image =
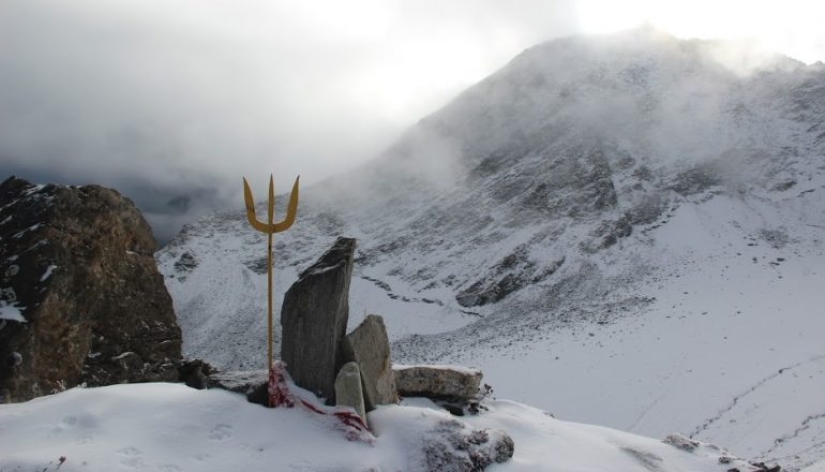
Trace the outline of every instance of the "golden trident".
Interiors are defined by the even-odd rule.
[[[273,223],[275,198],[273,178],[271,174],[269,186],[268,215],[268,222],[264,223],[258,220],[256,216],[253,196],[247,180],[243,177],[246,210],[248,219],[253,228],[268,235],[267,267],[268,271],[268,365],[270,372],[273,364],[273,314],[272,305],[273,265],[272,246],[273,234],[285,231],[291,227],[295,220],[297,212],[299,191],[299,182],[300,176],[296,179],[291,194],[285,219],[279,223]]]

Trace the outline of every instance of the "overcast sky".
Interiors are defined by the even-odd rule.
[[[286,191],[297,174],[308,184],[353,167],[376,155],[410,125],[501,66],[524,49],[542,41],[579,32],[600,33],[633,27],[646,22],[682,37],[747,37],[809,63],[825,59],[825,10],[812,1],[663,0],[290,0],[0,0],[0,180],[12,174],[40,182],[97,183],[114,187],[136,200],[164,240],[196,214],[240,199],[240,176],[247,175],[263,196],[265,179],[274,172],[279,191]]]

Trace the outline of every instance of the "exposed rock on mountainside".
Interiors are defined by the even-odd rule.
[[[37,185],[12,177],[0,184],[0,304],[0,358],[13,361],[0,364],[0,386],[7,401],[21,401],[84,383],[91,386],[119,383],[178,379],[176,363],[181,358],[181,332],[177,324],[171,300],[153,259],[156,244],[150,228],[132,202],[115,191],[97,186],[71,187]]]

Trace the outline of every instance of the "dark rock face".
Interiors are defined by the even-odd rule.
[[[287,365],[294,382],[299,386],[326,398],[329,403],[335,400],[334,386],[336,375],[344,363],[342,344],[348,320],[348,297],[356,239],[341,237],[319,260],[300,275],[299,280],[292,285],[285,295],[281,315],[282,335],[281,358]]]
[[[197,359],[185,362],[178,367],[179,379],[189,387],[197,389],[206,389],[209,385],[209,377],[214,371],[211,365],[201,360]]]
[[[356,362],[360,367],[360,371],[363,382],[364,399],[367,411],[374,410],[377,405],[397,403],[398,399],[391,363],[390,347],[386,329],[382,318],[377,315],[368,315],[364,320],[354,331],[347,335],[344,341],[345,360]]]
[[[549,263],[539,264],[528,257],[528,246],[521,246],[493,266],[489,272],[456,295],[457,302],[464,307],[480,306],[497,302],[526,286],[538,283],[553,275],[561,266],[564,262],[564,258]]]
[[[40,186],[12,177],[0,184],[0,316],[0,345],[0,359],[14,358],[20,362],[0,364],[0,386],[7,401],[21,401],[83,383],[92,386],[129,382],[178,380],[177,365],[181,357],[181,336],[170,298],[153,258],[157,246],[150,228],[132,202],[115,191],[98,186],[66,187],[52,185]]]

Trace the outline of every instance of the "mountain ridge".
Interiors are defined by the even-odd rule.
[[[825,281],[816,263],[825,263],[820,229],[825,228],[825,72],[781,57],[773,66],[743,73],[720,64],[713,54],[722,44],[679,40],[646,30],[594,38],[574,37],[535,46],[419,123],[377,159],[352,172],[304,190],[298,223],[276,243],[276,305],[288,283],[341,233],[360,239],[351,298],[351,324],[370,311],[384,315],[393,343],[393,357],[400,362],[471,362],[508,388],[508,397],[561,411],[572,418],[662,437],[664,427],[695,432],[702,418],[710,418],[743,391],[787,365],[804,365],[821,386],[822,350],[813,333],[825,329],[814,308],[823,300],[815,286]],[[248,368],[263,361],[256,348],[263,345],[263,238],[248,228],[240,209],[235,213],[216,215],[190,226],[157,255],[184,331],[184,351],[227,368]],[[814,439],[784,441],[778,449],[769,443],[798,427],[779,420],[748,435],[734,426],[697,430],[713,442],[745,448],[750,456],[803,452],[797,466],[825,451],[825,421],[805,422]],[[825,405],[806,396],[798,422],[825,412]],[[782,411],[782,403],[763,397],[761,411],[774,420]],[[562,373],[574,394],[547,389]],[[739,374],[722,379],[711,353]],[[773,344],[772,335],[783,348],[757,353],[751,344]],[[751,334],[718,339],[710,333],[720,329]],[[696,402],[704,385],[717,385],[718,392]],[[614,371],[638,371],[639,386]],[[784,315],[789,323],[775,316],[787,304],[798,310]],[[734,407],[732,419],[744,423],[746,412]],[[673,408],[688,400],[695,402],[680,415]],[[751,436],[728,444],[717,438]],[[604,391],[596,379],[603,379],[614,391]],[[674,392],[675,383],[694,396]],[[662,346],[655,339],[670,339],[671,346]],[[753,305],[767,293],[776,297]]]

